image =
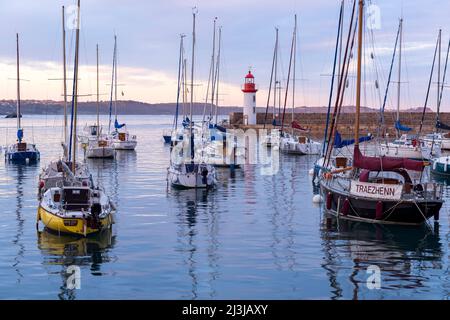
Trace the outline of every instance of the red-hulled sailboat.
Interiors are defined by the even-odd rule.
[[[442,194],[444,189],[439,184],[422,182],[422,173],[428,162],[400,158],[382,157],[369,157],[362,155],[359,146],[359,121],[361,101],[361,71],[363,20],[364,5],[363,0],[359,0],[358,37],[358,53],[355,124],[354,132],[355,136],[355,143],[352,167],[346,167],[323,173],[320,182],[320,189],[326,201],[326,209],[334,215],[345,218],[373,223],[402,224],[421,224],[427,221],[430,217],[439,218],[439,212],[443,203]],[[414,171],[419,178],[412,178]]]

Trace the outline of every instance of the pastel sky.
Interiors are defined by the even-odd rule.
[[[197,28],[195,100],[204,101],[212,44],[212,24],[214,17],[218,17],[218,25],[222,26],[221,105],[242,105],[241,83],[250,65],[260,89],[257,99],[259,107],[265,105],[270,74],[276,25],[280,30],[281,79],[286,79],[289,59],[289,49],[295,12],[298,16],[299,27],[298,36],[296,106],[314,106],[327,104],[339,10],[340,0],[199,0],[195,1],[185,0],[81,0],[80,94],[95,93],[95,44],[100,46],[100,74],[102,99],[108,99],[114,32],[118,36],[119,70],[119,83],[123,84],[123,98],[155,103],[175,101],[179,37],[181,33],[186,34],[186,54],[190,58],[192,7],[198,6]],[[47,79],[61,78],[61,5],[68,7],[75,4],[75,0],[0,0],[0,99],[15,99],[15,55],[15,32],[20,33],[21,57],[21,77],[30,81],[22,81],[22,99],[62,99],[62,82]],[[374,42],[366,41],[366,57],[374,50],[378,68],[380,88],[383,92],[396,35],[399,17],[404,16],[404,62],[402,72],[402,108],[423,106],[438,29],[443,28],[442,61],[443,66],[449,37],[448,14],[450,10],[450,2],[439,0],[424,1],[420,0],[375,0],[365,2],[375,4],[380,8],[381,28],[374,31]],[[375,74],[372,61],[365,60],[365,104],[378,106],[379,100],[374,88]],[[67,50],[70,76],[73,57],[74,32],[68,31]],[[395,108],[396,90],[392,90],[388,102],[388,108]],[[442,109],[450,111],[448,100],[445,91]],[[433,87],[429,105],[435,109],[435,91]],[[351,6],[352,1],[346,0],[346,22]],[[349,96],[352,96],[353,84],[349,84]]]

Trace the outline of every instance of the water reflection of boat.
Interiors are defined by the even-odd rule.
[[[76,290],[68,288],[67,284],[70,274],[67,269],[71,266],[76,266],[80,268],[89,267],[90,273],[95,276],[102,276],[101,266],[106,263],[115,259],[110,255],[110,250],[115,246],[115,237],[109,228],[100,233],[92,236],[84,237],[76,237],[68,235],[58,235],[46,230],[37,232],[37,245],[44,257],[43,265],[51,267],[55,266],[61,266],[59,273],[61,275],[62,281],[58,298],[62,300],[71,300],[76,299]],[[49,273],[55,273],[51,270],[48,270]]]
[[[48,230],[41,231],[37,231],[38,247],[46,257],[46,263],[50,264],[67,265],[69,264],[86,265],[94,264],[99,265],[110,260],[109,256],[104,254],[115,244],[115,238],[112,234],[112,230],[108,229],[103,232],[94,236],[84,237],[76,237],[68,235],[59,235]]]
[[[368,275],[367,268],[373,265],[378,266],[381,270],[382,275],[381,288],[386,290],[396,290],[400,288],[407,288],[417,290],[426,290],[427,279],[424,275],[426,268],[442,268],[442,258],[443,254],[439,234],[439,228],[436,223],[433,231],[425,225],[414,228],[396,225],[381,225],[369,224],[342,219],[338,219],[330,214],[324,214],[321,235],[324,258],[322,266],[326,271],[331,289],[331,299],[349,298],[358,299],[370,294],[366,284]],[[352,285],[352,290],[350,294],[345,292],[349,280]]]

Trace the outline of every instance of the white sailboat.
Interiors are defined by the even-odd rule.
[[[403,19],[400,19],[399,28],[399,32],[400,38],[399,43],[398,76],[397,99],[397,113],[395,125],[397,132],[397,139],[391,142],[380,143],[379,150],[380,155],[397,158],[424,159],[431,159],[440,155],[441,151],[439,143],[430,144],[424,141],[420,141],[417,136],[406,134],[400,134],[400,132],[408,132],[413,129],[402,125],[400,121],[401,82],[402,56]]]
[[[112,147],[116,150],[135,150],[137,143],[137,136],[129,133],[126,127],[126,124],[119,124],[118,120],[117,111],[117,56],[117,36],[114,36],[114,42],[113,65],[113,82],[115,82],[111,84],[111,103],[112,101],[112,92],[114,87],[114,92],[115,96],[114,103],[115,114],[114,129],[115,129],[111,134],[112,143]]]
[[[438,64],[439,70],[438,69],[437,102],[437,110],[436,117],[435,132],[430,134],[425,135],[422,139],[424,141],[428,144],[439,143],[442,150],[450,150],[450,135],[448,131],[450,131],[450,126],[447,124],[441,122],[440,117],[440,108],[442,100],[444,88],[446,81],[448,62],[450,51],[450,40],[447,47],[447,51],[445,64],[443,77],[440,83],[440,72],[441,38],[441,31],[439,31],[439,36],[437,48],[439,49],[439,60]],[[441,132],[443,131],[447,131],[447,133]]]
[[[296,69],[296,54],[297,32],[297,17],[295,14],[295,22],[291,47],[291,53],[286,90],[282,123],[282,132],[280,140],[280,151],[290,154],[297,155],[319,155],[322,150],[322,144],[311,139],[309,136],[299,135],[296,131],[305,132],[308,131],[302,127],[294,120],[295,108],[295,91]],[[292,95],[291,129],[291,133],[284,131],[284,119],[288,93],[291,67],[292,59],[293,61]]]
[[[211,165],[203,161],[203,159],[196,157],[194,130],[192,119],[194,92],[194,73],[195,51],[195,42],[196,40],[195,33],[196,12],[194,8],[193,15],[192,62],[191,70],[190,97],[190,117],[189,128],[181,143],[178,143],[172,147],[170,164],[167,177],[168,181],[173,187],[184,188],[212,188],[216,183],[216,174],[214,166]]]
[[[261,145],[270,148],[276,143],[279,143],[280,133],[279,129],[274,128],[277,124],[276,113],[277,91],[277,83],[278,85],[277,77],[278,55],[278,44],[279,32],[278,28],[275,28],[276,36],[274,48],[273,57],[269,87],[265,114],[264,125],[263,129],[266,129],[267,119],[268,112],[271,98],[272,84],[274,88],[274,95],[272,113],[272,125],[273,127],[270,132],[263,136],[260,142]]]
[[[94,139],[88,139],[88,142],[86,146],[86,154],[87,158],[114,158],[114,149],[111,144],[111,140],[109,140],[107,136],[101,134],[101,128],[99,120],[99,107],[100,103],[99,98],[99,60],[98,43],[96,48],[97,66],[97,101],[97,122],[95,127],[96,129],[96,135]]]
[[[78,7],[76,37],[75,48],[75,63],[74,67],[71,128],[69,149],[67,158],[71,161],[60,161],[61,167],[56,169],[57,173],[61,170],[62,180],[58,181],[56,186],[48,188],[43,193],[39,205],[37,216],[37,226],[41,220],[47,229],[60,234],[71,234],[81,236],[85,236],[108,229],[113,225],[113,215],[114,207],[109,198],[101,188],[93,186],[91,175],[87,172],[90,178],[91,183],[80,181],[77,177],[77,139],[77,118],[78,96],[78,62],[79,60],[80,0],[78,0]]]

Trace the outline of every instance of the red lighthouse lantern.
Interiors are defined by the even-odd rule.
[[[250,70],[245,78],[244,87],[242,90],[244,93],[256,93],[257,91],[254,80],[254,77]]]

